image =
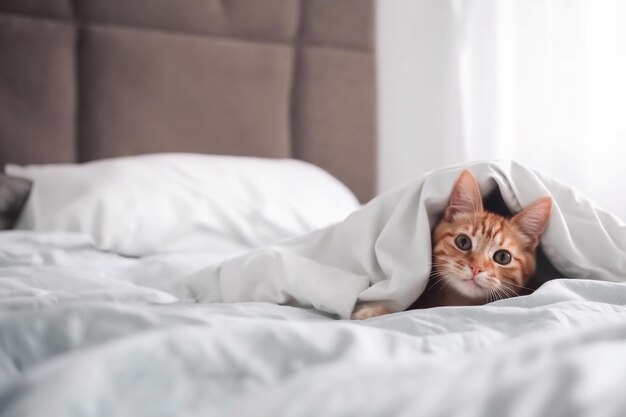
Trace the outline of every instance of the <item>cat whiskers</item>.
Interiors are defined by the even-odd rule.
[[[434,278],[434,283],[433,281],[432,286],[433,288],[438,285],[442,285],[441,286],[438,291],[438,293],[447,285],[449,281],[448,281],[447,277],[448,276],[438,272],[436,273],[431,274],[431,277]]]
[[[488,280],[489,287],[488,288],[489,294],[488,298],[488,302],[495,301],[506,298],[512,297],[516,295],[510,288],[505,287],[503,281],[498,281],[494,279],[490,279],[492,280]]]
[[[505,281],[500,281],[500,285],[497,289],[497,291],[503,296],[500,298],[507,298],[514,297],[518,295],[512,288],[508,287],[507,286]]]
[[[514,297],[518,295],[512,288],[508,287],[507,287],[505,282],[502,282],[502,288],[501,286],[502,291],[506,293],[508,297]]]
[[[495,279],[490,279],[487,281],[489,285],[488,290],[488,302],[496,301],[502,299],[514,297],[519,296],[517,288],[526,290],[533,291],[532,289],[521,285],[516,284],[512,282],[503,280],[499,281]]]
[[[493,286],[489,289],[491,296],[494,298],[490,301],[494,301],[494,302],[502,298],[501,294],[499,294],[496,287],[494,286]]]
[[[432,284],[432,288],[440,284],[440,288],[437,290],[436,297],[444,289],[449,282],[449,275],[441,271],[443,269],[450,269],[448,268],[443,268],[450,265],[446,261],[446,263],[434,261],[433,266],[431,273],[431,278],[434,278],[434,282]]]
[[[493,295],[493,300],[494,302],[504,298],[502,293],[499,291],[497,287],[493,286],[490,289],[490,290]]]
[[[494,301],[497,299],[497,295],[495,291],[495,287],[493,284],[489,283],[490,285],[486,289],[488,293],[487,303]]]
[[[499,299],[509,298],[512,296],[506,292],[503,287],[499,287],[495,289],[499,296]]]
[[[492,300],[493,294],[493,290],[490,288],[488,288],[488,294],[487,303],[490,303]]]
[[[509,281],[503,281],[503,284],[510,285],[511,285],[518,288],[527,290],[532,292],[534,289],[527,287],[515,284]]]

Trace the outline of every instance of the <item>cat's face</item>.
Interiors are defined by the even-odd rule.
[[[450,294],[461,304],[481,304],[499,299],[517,295],[522,291],[536,270],[535,251],[551,212],[552,201],[549,197],[538,200],[512,218],[506,218],[483,210],[482,200],[476,179],[470,171],[464,170],[455,185],[447,208],[443,218],[434,230],[433,239],[433,279],[438,281],[441,290]]]

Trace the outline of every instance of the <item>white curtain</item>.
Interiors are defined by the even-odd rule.
[[[549,172],[576,186],[602,206],[615,210],[625,218],[626,210],[626,0],[460,0],[454,2],[455,20],[458,24],[456,74],[458,85],[464,159],[514,158],[533,167]]]
[[[393,18],[391,2],[384,6],[384,0],[379,5],[379,51],[381,55],[381,88],[403,80],[389,81],[390,72],[389,51],[392,20],[401,27],[401,18],[408,24],[420,24],[415,18],[425,14],[435,21],[428,30],[412,34],[423,38],[418,42],[405,38],[406,45],[401,59],[410,64],[412,58],[423,66],[415,65],[415,88],[404,92],[419,95],[431,113],[427,118],[437,118],[441,126],[437,129],[414,124],[414,132],[390,135],[388,114],[394,111],[389,95],[382,91],[381,135],[384,147],[394,146],[426,153],[418,167],[404,171],[406,176],[435,168],[437,164],[447,164],[479,159],[510,158],[551,174],[578,188],[600,206],[626,220],[626,0],[416,0],[412,4],[396,2],[397,10]],[[383,188],[405,179],[391,171],[394,155],[382,149]],[[414,18],[398,13],[408,7],[414,7]],[[424,111],[424,106],[404,107],[404,112]],[[435,54],[429,52],[428,44],[439,51]],[[403,106],[396,103],[396,111]]]

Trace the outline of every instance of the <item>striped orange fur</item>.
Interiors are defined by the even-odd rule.
[[[449,202],[442,219],[435,228],[432,235],[433,248],[431,277],[424,293],[410,308],[422,308],[451,305],[477,305],[500,299],[519,295],[524,292],[536,268],[536,248],[552,211],[552,199],[548,197],[538,199],[515,216],[508,218],[484,210],[478,182],[470,171],[464,170],[455,183]],[[364,319],[393,312],[382,303],[370,302],[358,305],[352,315],[352,319]]]
[[[541,235],[546,226],[552,207],[552,200],[548,197],[539,199],[511,218],[507,218],[484,210],[478,184],[473,174],[465,169],[456,182],[443,218],[435,228],[432,236],[433,246],[432,274],[427,290],[417,303],[417,307],[427,307],[445,305],[477,305],[523,293],[536,268],[536,249]]]

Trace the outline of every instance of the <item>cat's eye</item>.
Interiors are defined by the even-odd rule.
[[[455,243],[458,248],[462,250],[467,250],[471,249],[472,245],[472,243],[470,239],[467,235],[461,234],[455,238]]]
[[[509,263],[510,263],[512,258],[510,253],[506,250],[501,249],[501,250],[496,251],[493,256],[494,261],[498,263],[498,264],[505,265]]]

